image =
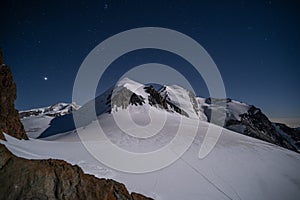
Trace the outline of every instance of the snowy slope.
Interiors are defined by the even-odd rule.
[[[265,142],[241,135],[225,129],[216,146],[208,156],[201,161],[198,157],[198,152],[204,136],[209,125],[207,122],[200,122],[198,133],[191,147],[181,158],[171,165],[161,170],[144,174],[134,174],[119,172],[108,167],[96,160],[87,151],[79,140],[77,133],[73,131],[59,136],[51,137],[46,140],[37,140],[21,141],[11,138],[6,134],[7,142],[1,141],[15,154],[22,157],[35,159],[48,158],[56,158],[63,159],[74,164],[78,164],[85,172],[93,174],[99,177],[113,178],[118,181],[124,182],[129,189],[139,192],[157,199],[167,200],[186,199],[192,200],[205,199],[213,200],[216,199],[276,199],[298,199],[300,192],[300,174],[299,170],[300,162],[300,158],[299,154]],[[147,152],[161,147],[169,142],[177,128],[179,118],[172,115],[162,131],[162,132],[152,138],[146,140],[132,137],[123,133],[113,122],[111,114],[104,114],[99,117],[99,123],[102,124],[110,140],[122,148],[134,152]],[[96,134],[95,129],[95,121],[85,128],[86,133]]]

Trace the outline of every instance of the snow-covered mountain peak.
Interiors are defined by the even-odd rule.
[[[198,113],[199,113],[198,104],[193,93],[177,85],[167,86],[162,87],[159,91],[155,89],[152,85],[144,85],[128,78],[124,78],[118,82],[114,88],[111,95],[111,106],[113,111],[117,111],[120,106],[123,109],[131,106],[142,106],[147,108],[143,110],[149,110],[148,107],[150,106],[170,112],[177,113],[189,118],[199,118]]]
[[[126,77],[122,79],[116,84],[116,85],[113,90],[111,98],[113,99],[115,95],[120,94],[120,92],[123,97],[128,97],[128,98],[132,97],[130,95],[136,94],[135,95],[143,97],[144,99],[148,99],[148,95],[149,96],[145,91],[144,89],[145,85],[137,82]],[[123,98],[124,101],[128,101],[131,99],[127,99]],[[123,94],[125,90],[127,94],[125,95]]]

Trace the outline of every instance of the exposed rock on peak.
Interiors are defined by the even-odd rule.
[[[143,105],[145,103],[144,99],[145,100],[142,96],[135,93],[125,87],[122,88],[118,90],[118,91],[111,94],[111,100],[108,100],[108,102],[111,106],[112,108],[117,107],[115,108],[121,107],[119,108],[125,109],[130,105],[135,105],[135,106],[139,105]]]
[[[1,53],[0,54],[0,60],[1,64],[0,69],[0,135],[1,133],[0,138],[3,139],[4,137],[2,133],[3,132],[4,132],[10,135],[19,139],[28,139],[23,126],[20,120],[18,111],[14,108],[14,103],[16,99],[16,84],[14,83],[11,71],[7,65],[3,64],[3,59]]]
[[[156,105],[161,108],[166,109],[168,109],[167,103],[166,101],[155,88],[152,85],[144,87],[145,91],[145,92],[149,94],[148,100],[150,105],[152,106],[156,106]]]
[[[297,151],[295,147],[294,147],[277,131],[276,130],[273,125],[269,120],[266,115],[263,114],[260,109],[255,107],[256,106],[251,106],[247,113],[241,115],[241,120],[240,122],[234,121],[229,121],[228,120],[227,125],[230,129],[230,125],[236,123],[244,125],[247,129],[243,133],[252,137],[256,138],[275,144],[294,151]]]

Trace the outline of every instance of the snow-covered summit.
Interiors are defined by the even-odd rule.
[[[119,86],[119,88],[121,87],[125,87],[133,92],[137,90],[139,88],[143,87],[144,85],[128,78],[126,77],[122,79],[116,84],[116,85],[114,89],[116,90]]]

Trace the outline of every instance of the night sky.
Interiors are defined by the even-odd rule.
[[[129,29],[141,27],[162,27],[176,30],[190,36],[202,45],[214,60],[222,75],[228,97],[255,105],[261,108],[269,117],[300,117],[300,78],[300,24],[300,4],[295,1],[166,1],[44,1],[27,1],[3,0],[0,7],[0,18],[1,22],[0,43],[4,56],[4,62],[11,67],[18,90],[18,98],[16,102],[16,107],[21,110],[37,107],[46,106],[59,102],[71,102],[73,85],[77,71],[89,52],[105,39],[118,33]],[[158,50],[141,50],[124,55],[116,60],[107,71],[105,78],[99,82],[99,93],[113,85],[124,72],[137,65],[150,62],[156,62],[168,65],[173,67],[186,76],[196,87],[195,91],[198,96],[208,97],[207,89],[201,77],[196,76],[187,62],[170,53]]]

